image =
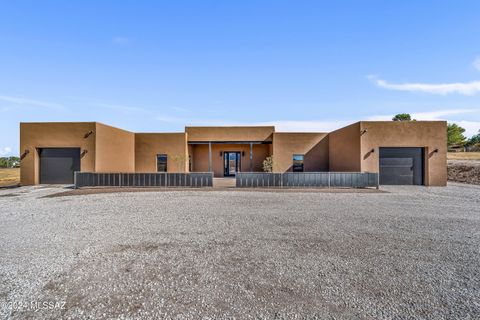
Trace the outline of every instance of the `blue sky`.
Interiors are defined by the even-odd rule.
[[[418,119],[444,119],[464,125],[469,136],[480,130],[480,1],[180,1],[19,1],[0,2],[0,155],[19,154],[19,122],[38,121],[97,121],[138,132],[182,131],[185,125],[239,125],[276,124],[278,131],[328,131],[357,120],[388,119],[395,113],[410,112]]]

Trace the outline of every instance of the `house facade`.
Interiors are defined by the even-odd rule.
[[[273,172],[320,172],[324,171],[355,172],[380,172],[380,184],[410,184],[434,186],[445,186],[447,181],[446,162],[446,121],[415,121],[403,122],[381,121],[361,121],[332,132],[277,132],[273,126],[237,127],[185,127],[185,132],[171,133],[134,133],[96,122],[42,123],[20,123],[21,181],[22,185],[62,183],[73,183],[73,171],[138,173],[155,172],[213,172],[215,177],[230,177],[239,172],[263,172],[263,162],[268,156],[273,158]]]

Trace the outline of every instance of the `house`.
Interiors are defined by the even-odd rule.
[[[20,123],[21,177],[22,185],[73,183],[73,171],[138,173],[147,172],[213,172],[215,177],[235,176],[236,172],[250,172],[263,171],[262,164],[266,157],[273,156],[273,172],[319,172],[323,171],[380,172],[380,184],[408,184],[434,186],[445,186],[447,181],[446,162],[446,121],[406,121],[402,122],[382,121],[360,121],[332,132],[277,132],[273,126],[237,127],[185,127],[184,132],[170,133],[134,133],[96,122]]]

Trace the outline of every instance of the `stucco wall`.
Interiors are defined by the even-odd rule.
[[[135,133],[135,172],[157,172],[157,154],[167,154],[167,168],[168,172],[186,172],[188,169],[188,160],[187,137],[185,133]]]
[[[293,160],[293,154],[304,154],[304,171],[309,172],[328,171],[329,152],[328,147],[328,133],[274,133],[273,138],[273,152],[274,172],[284,172],[292,170]]]
[[[135,133],[130,132],[109,126],[100,123],[96,123],[95,137],[96,139],[96,156],[95,167],[97,172],[135,172]]]
[[[447,145],[447,123],[444,121],[419,121],[397,122],[388,121],[374,122],[369,122],[365,121],[360,123],[361,131],[367,130],[361,137],[361,171],[378,172],[379,168],[379,147],[421,147],[425,148],[425,173],[424,180],[426,185],[438,186],[442,186],[446,185],[447,179],[446,165]],[[434,149],[438,149],[438,153],[433,153]],[[374,148],[374,152],[370,151]]]
[[[188,136],[188,141],[264,141],[268,140],[271,141],[271,137],[274,131],[274,126],[268,126],[266,127],[186,127],[185,129]]]
[[[220,157],[220,152],[230,151],[233,152],[237,151],[240,152],[244,152],[244,156],[241,157],[240,171],[246,172],[250,171],[250,160],[249,156],[250,150],[250,145],[238,144],[212,144],[212,165],[215,177],[224,177],[224,170],[223,155]],[[193,170],[196,172],[208,172],[208,163],[209,159],[208,150],[208,145],[193,145]],[[262,171],[263,160],[269,155],[269,145],[263,144],[265,145],[253,145],[253,152],[252,167],[253,171]]]
[[[361,167],[360,160],[360,123],[358,122],[348,126],[329,133],[329,171],[352,172],[360,171]]]
[[[82,151],[86,150],[87,152],[81,159],[80,167],[81,171],[95,171],[95,134],[92,134],[87,137],[84,136],[90,131],[95,132],[95,122],[85,122],[83,123],[20,123],[20,154],[23,154],[26,149],[30,151],[21,162],[21,172],[20,177],[22,185],[30,185],[39,183],[39,159],[38,148],[59,147],[78,147]]]

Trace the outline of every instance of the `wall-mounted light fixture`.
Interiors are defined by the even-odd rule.
[[[366,134],[365,133],[369,130],[366,129],[362,130],[361,129],[360,135]]]
[[[375,151],[375,149],[373,147],[370,151],[370,153],[374,153]]]
[[[27,149],[26,148],[22,154],[21,153],[20,160],[22,160],[31,152]]]
[[[242,151],[242,156],[245,156],[245,151]]]
[[[438,148],[437,148],[433,150],[433,153],[438,153],[439,152]]]
[[[84,136],[85,140],[87,138],[95,132],[91,130],[85,134]]]
[[[224,156],[223,155],[223,151],[220,151],[220,157]]]
[[[83,158],[88,152],[89,151],[85,149],[81,152],[80,157]]]

